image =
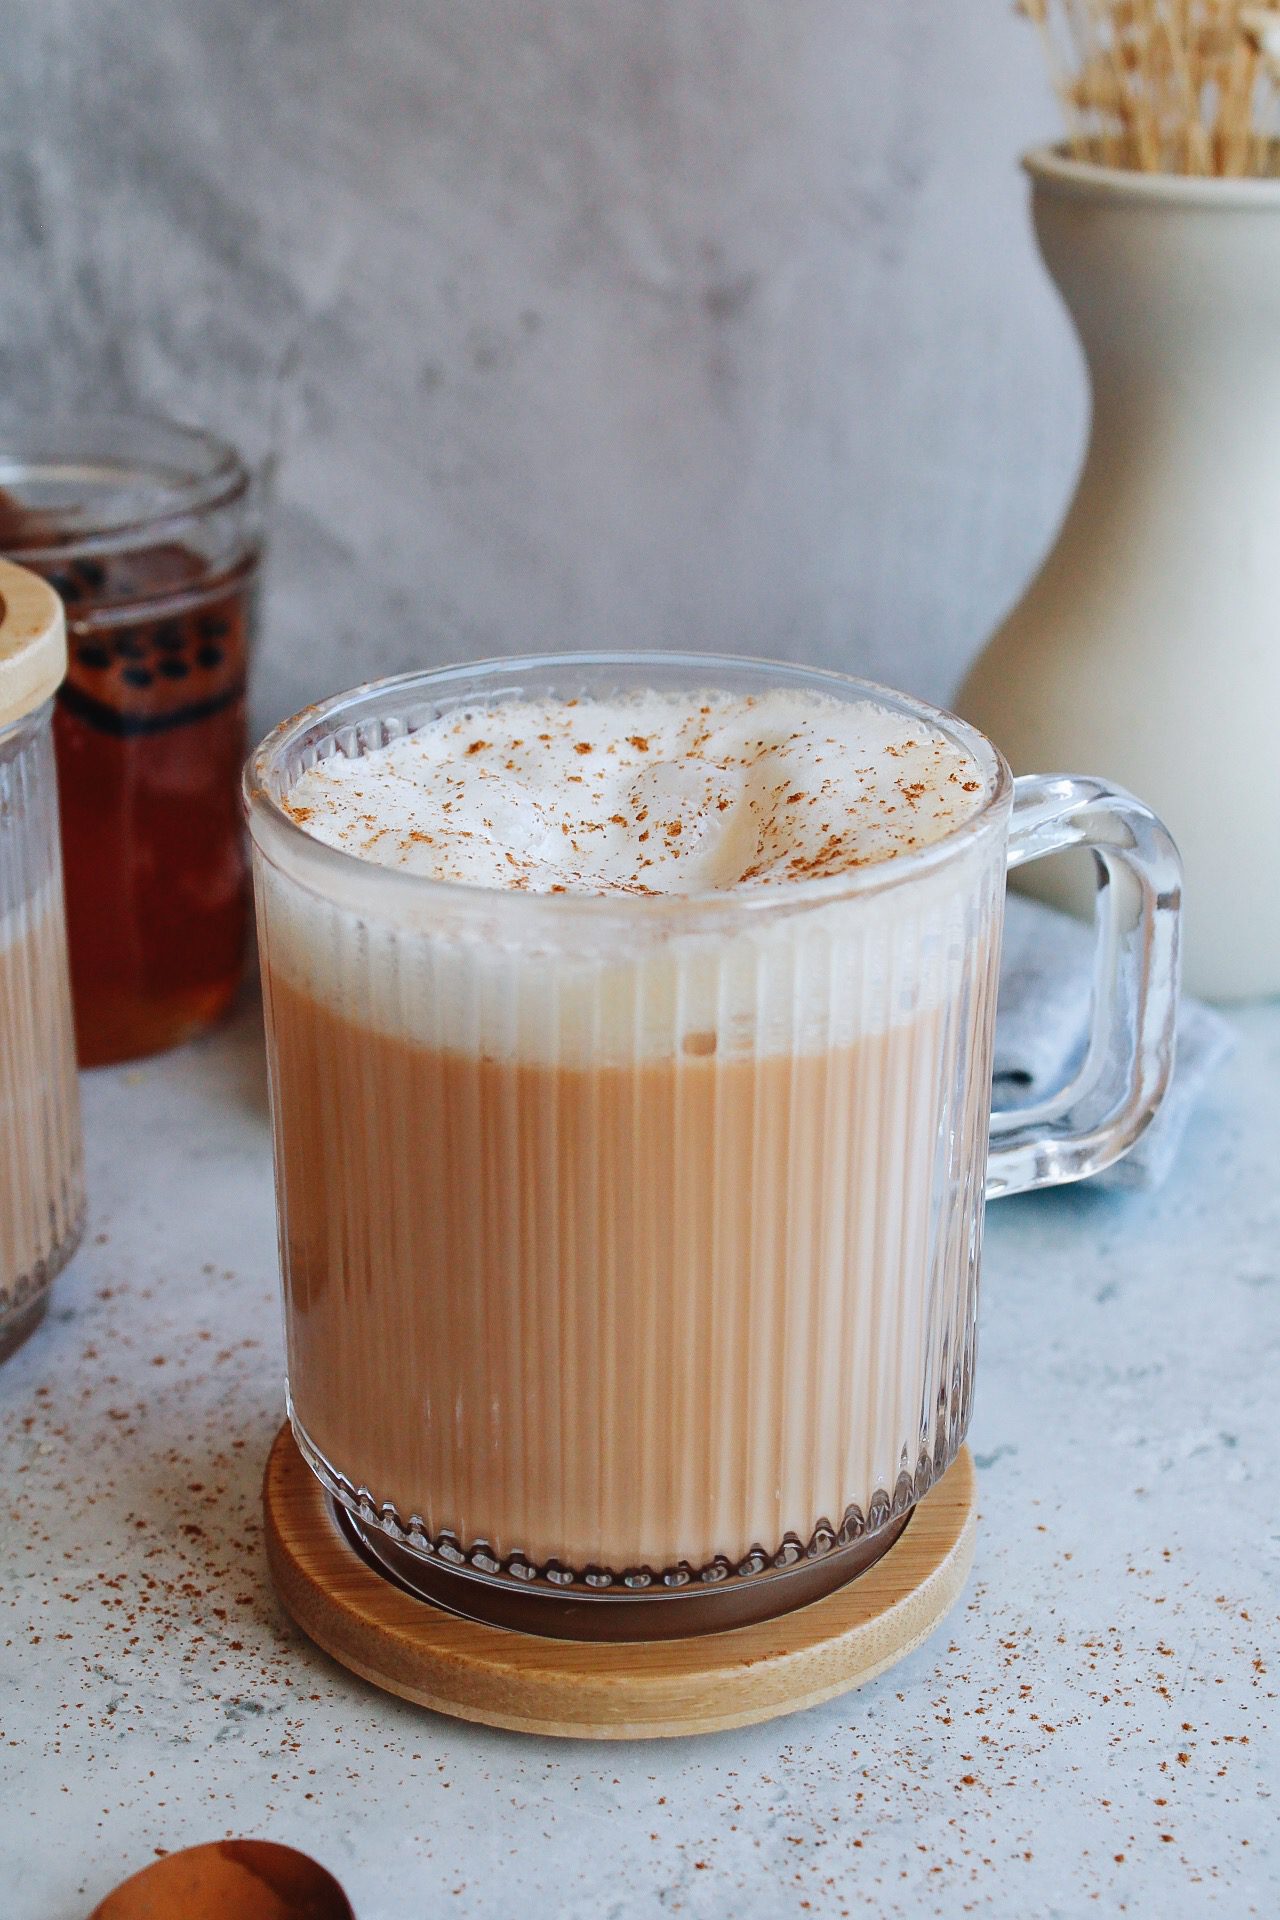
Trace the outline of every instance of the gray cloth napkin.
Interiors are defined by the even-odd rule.
[[[1083,1056],[1089,1021],[1093,940],[1092,928],[1024,895],[1009,893],[1002,959],[993,1084],[996,1108],[1027,1107],[1064,1085]],[[1209,1078],[1234,1047],[1234,1036],[1226,1020],[1201,1003],[1184,997],[1180,1008],[1175,1069],[1172,1084],[1158,1116],[1129,1154],[1091,1182],[1105,1189],[1156,1188],[1164,1181],[1175,1159],[1188,1120]]]

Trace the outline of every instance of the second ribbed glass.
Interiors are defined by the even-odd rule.
[[[956,1456],[969,1416],[1010,780],[991,747],[959,722],[844,678],[720,659],[665,656],[509,663],[392,681],[309,711],[273,734],[248,770],[274,1113],[291,1414],[303,1453],[370,1540],[459,1584],[578,1600],[724,1594],[830,1560],[889,1541],[896,1524]],[[940,844],[901,860],[754,895],[644,898],[496,893],[383,870],[319,844],[278,803],[317,756],[366,752],[448,706],[654,688],[759,692],[779,683],[892,706],[948,730],[979,761],[989,792],[977,817]],[[781,1582],[762,1611],[807,1595]]]
[[[50,1285],[77,1247],[84,1225],[82,1145],[67,966],[50,704],[48,700],[0,733],[0,1360],[25,1339],[46,1312]]]

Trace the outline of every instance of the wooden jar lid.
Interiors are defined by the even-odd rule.
[[[39,706],[55,692],[66,672],[67,656],[63,607],[56,593],[40,576],[0,559],[0,728],[9,726]]]
[[[916,1508],[899,1540],[869,1570],[833,1594],[769,1622],[676,1640],[618,1643],[571,1641],[509,1631],[459,1617],[405,1592],[372,1568],[340,1529],[328,1496],[302,1458],[286,1423],[274,1442],[263,1479],[267,1550],[272,1578],[286,1610],[315,1643],[350,1670],[384,1690],[447,1715],[511,1730],[563,1737],[630,1739],[705,1733],[767,1720],[814,1705],[871,1681],[916,1648],[937,1626],[958,1598],[973,1562],[976,1478],[968,1449]]]

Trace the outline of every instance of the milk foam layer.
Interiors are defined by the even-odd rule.
[[[946,836],[982,805],[988,786],[972,756],[928,723],[883,705],[778,688],[763,695],[645,693],[612,699],[526,700],[446,712],[406,736],[355,759],[332,754],[301,775],[284,802],[292,817],[319,839],[370,861],[438,879],[530,892],[675,894],[770,887],[837,873],[911,852]]]

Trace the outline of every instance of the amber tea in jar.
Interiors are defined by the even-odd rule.
[[[247,470],[231,447],[205,433],[150,419],[106,418],[44,423],[0,438],[0,550],[43,576],[58,591],[66,610],[69,665],[54,717],[76,1038],[81,1064],[96,1065],[156,1052],[190,1037],[225,1012],[241,979],[249,898],[236,784],[246,748],[245,693],[261,547],[258,501]]]

